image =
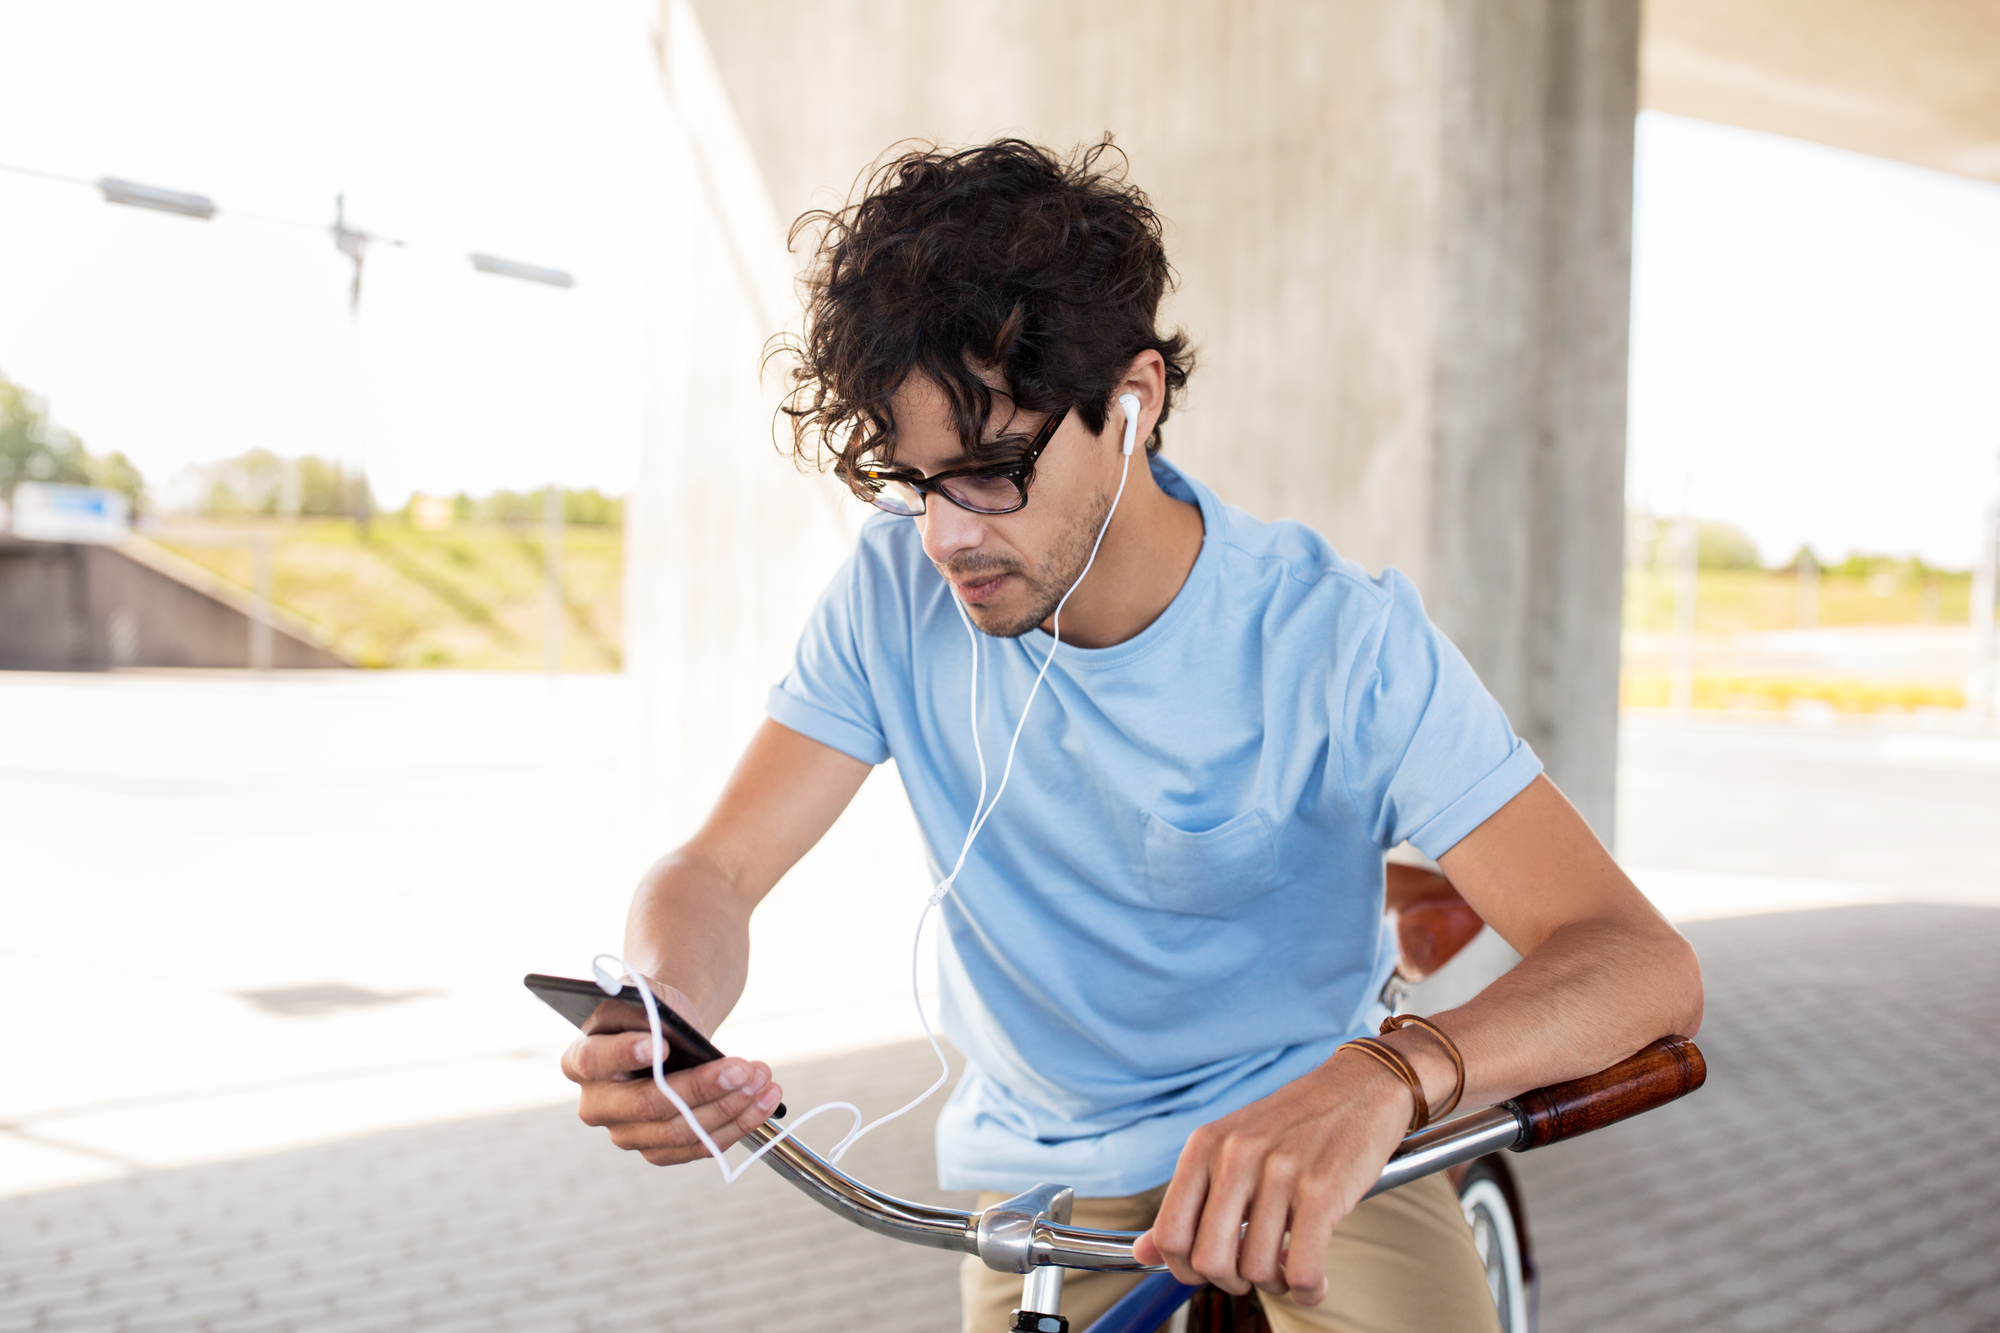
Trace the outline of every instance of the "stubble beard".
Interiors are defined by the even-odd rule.
[[[1012,561],[974,557],[943,567],[949,578],[958,579],[1007,573],[1018,575],[1028,596],[1027,609],[1002,621],[999,608],[968,606],[963,607],[981,631],[993,637],[1020,638],[1048,620],[1087,566],[1093,547],[1111,510],[1111,496],[1101,490],[1088,510],[1064,530],[1039,568],[1031,571]]]

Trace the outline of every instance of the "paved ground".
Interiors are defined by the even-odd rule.
[[[0,1328],[382,1328],[801,1327],[873,1312],[881,1329],[951,1325],[951,1261],[849,1232],[759,1172],[724,1197],[704,1173],[663,1174],[624,1160],[571,1120],[550,1057],[564,1029],[517,989],[520,971],[574,969],[615,938],[630,880],[650,853],[632,834],[628,705],[619,682],[351,673],[335,678],[0,676],[0,883],[0,1050]],[[1622,734],[1621,856],[1703,949],[1710,970],[1712,1086],[1654,1121],[1528,1159],[1538,1236],[1550,1265],[1546,1327],[1996,1328],[1993,1137],[2000,885],[2000,734],[1943,717],[1836,726],[1630,716]],[[904,926],[925,887],[870,831],[907,819],[887,774],[867,787],[862,819],[779,890],[782,909],[759,931],[746,1017],[724,1044],[780,1060],[795,1105],[838,1094],[879,1109],[927,1075],[907,1044],[824,1060],[843,1041],[886,1042],[909,1029]],[[51,986],[110,976],[143,998],[144,1020],[103,1044],[76,1040],[80,1014],[50,1007]],[[856,1151],[860,1171],[904,1193],[927,1192],[927,1122],[914,1117]]]
[[[1738,879],[1753,876],[1867,886],[1887,898],[2000,903],[2000,729],[1970,727],[1953,715],[1821,725],[1716,717],[1682,721],[1664,715],[1628,714],[1621,728],[1617,843],[1620,861],[1643,876],[1648,869]]]
[[[955,1256],[897,1246],[835,1220],[761,1167],[725,1191],[710,1168],[663,1171],[617,1152],[565,1109],[548,1108],[352,1139],[315,1149],[0,1200],[0,1330],[91,1330],[95,1333],[402,1330],[449,1333],[465,1330],[706,1330],[931,1329],[956,1324]],[[927,1047],[906,1044],[786,1072],[794,1103],[911,1095],[935,1075]],[[930,1184],[929,1116],[886,1125],[846,1159],[855,1172],[905,1196],[947,1200]]]
[[[636,696],[622,678],[419,672],[52,674],[0,672],[0,1051],[0,1195],[560,1101],[571,1095],[553,1062],[571,1031],[518,984],[527,971],[584,975],[595,952],[617,947],[633,881],[661,848],[642,845],[633,779]],[[750,986],[723,1039],[775,1059],[915,1036],[909,1000],[909,933],[928,887],[893,771],[866,783],[849,819],[774,894],[773,930],[759,924]],[[144,1006],[146,1025],[113,1055],[73,1041],[71,1017],[51,1002],[81,982]],[[303,993],[333,998],[310,1013],[283,1000]]]
[[[1691,924],[1710,982],[1709,1087],[1655,1116],[1520,1159],[1545,1276],[1543,1330],[1673,1330],[1966,1333],[2000,1327],[2000,975],[2000,910],[1888,904]],[[0,1330],[174,1330],[669,1330],[934,1330],[956,1326],[954,1259],[886,1242],[838,1222],[760,1169],[726,1192],[707,1168],[661,1172],[615,1152],[561,1109],[544,1109],[354,1139],[317,1149],[0,1200]],[[788,1071],[794,1101],[901,1096],[930,1077],[926,1048],[903,1044]],[[856,1149],[855,1173],[909,1196],[945,1199],[929,1185],[929,1117],[910,1117]]]
[[[1708,1020],[1699,1041],[1710,1063],[1709,1085],[1693,1098],[1635,1122],[1519,1159],[1545,1275],[1545,1333],[1581,1333],[1592,1329],[1948,1333],[2000,1329],[2000,1027],[2000,910],[1944,906],[1883,905],[1699,922],[1684,927],[1701,952],[1708,986]]]

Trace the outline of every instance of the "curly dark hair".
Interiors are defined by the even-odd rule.
[[[803,282],[806,304],[803,340],[778,345],[796,359],[783,414],[791,418],[791,451],[802,465],[832,466],[848,482],[863,460],[880,467],[893,461],[896,435],[889,400],[913,371],[929,376],[948,396],[966,456],[980,463],[1001,461],[983,437],[995,394],[976,369],[997,368],[1016,407],[1037,412],[1069,407],[1093,433],[1105,429],[1111,392],[1135,356],[1151,348],[1165,360],[1167,393],[1158,418],[1163,423],[1193,369],[1192,349],[1181,331],[1162,337],[1155,324],[1160,302],[1175,281],[1161,240],[1161,222],[1145,195],[1125,179],[1126,158],[1109,137],[1064,156],[1016,138],[951,152],[926,144],[866,171],[845,208],[807,212],[793,226],[790,240],[817,229],[814,261]],[[1163,440],[1157,424],[1145,447],[1156,454]]]

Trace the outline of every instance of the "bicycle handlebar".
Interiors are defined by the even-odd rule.
[[[817,1202],[865,1228],[910,1243],[976,1255],[998,1271],[1025,1273],[1042,1266],[1103,1271],[1156,1271],[1163,1266],[1139,1264],[1132,1251],[1139,1232],[1102,1231],[1068,1225],[1069,1190],[1048,1185],[979,1213],[898,1200],[854,1180],[792,1137],[767,1152],[764,1160]],[[1384,1168],[1369,1196],[1501,1149],[1526,1151],[1580,1135],[1666,1104],[1698,1089],[1706,1079],[1705,1060],[1692,1041],[1675,1035],[1655,1042],[1611,1068],[1586,1077],[1524,1093],[1514,1099],[1407,1137]],[[744,1137],[758,1148],[776,1138],[780,1130],[767,1123]]]

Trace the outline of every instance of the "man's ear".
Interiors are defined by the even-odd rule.
[[[1150,443],[1165,404],[1166,374],[1164,359],[1157,350],[1147,349],[1138,354],[1129,365],[1111,395],[1114,409],[1121,394],[1132,393],[1139,399],[1141,409],[1138,440],[1142,447]],[[1117,411],[1113,415],[1114,438],[1122,438],[1123,423]]]

